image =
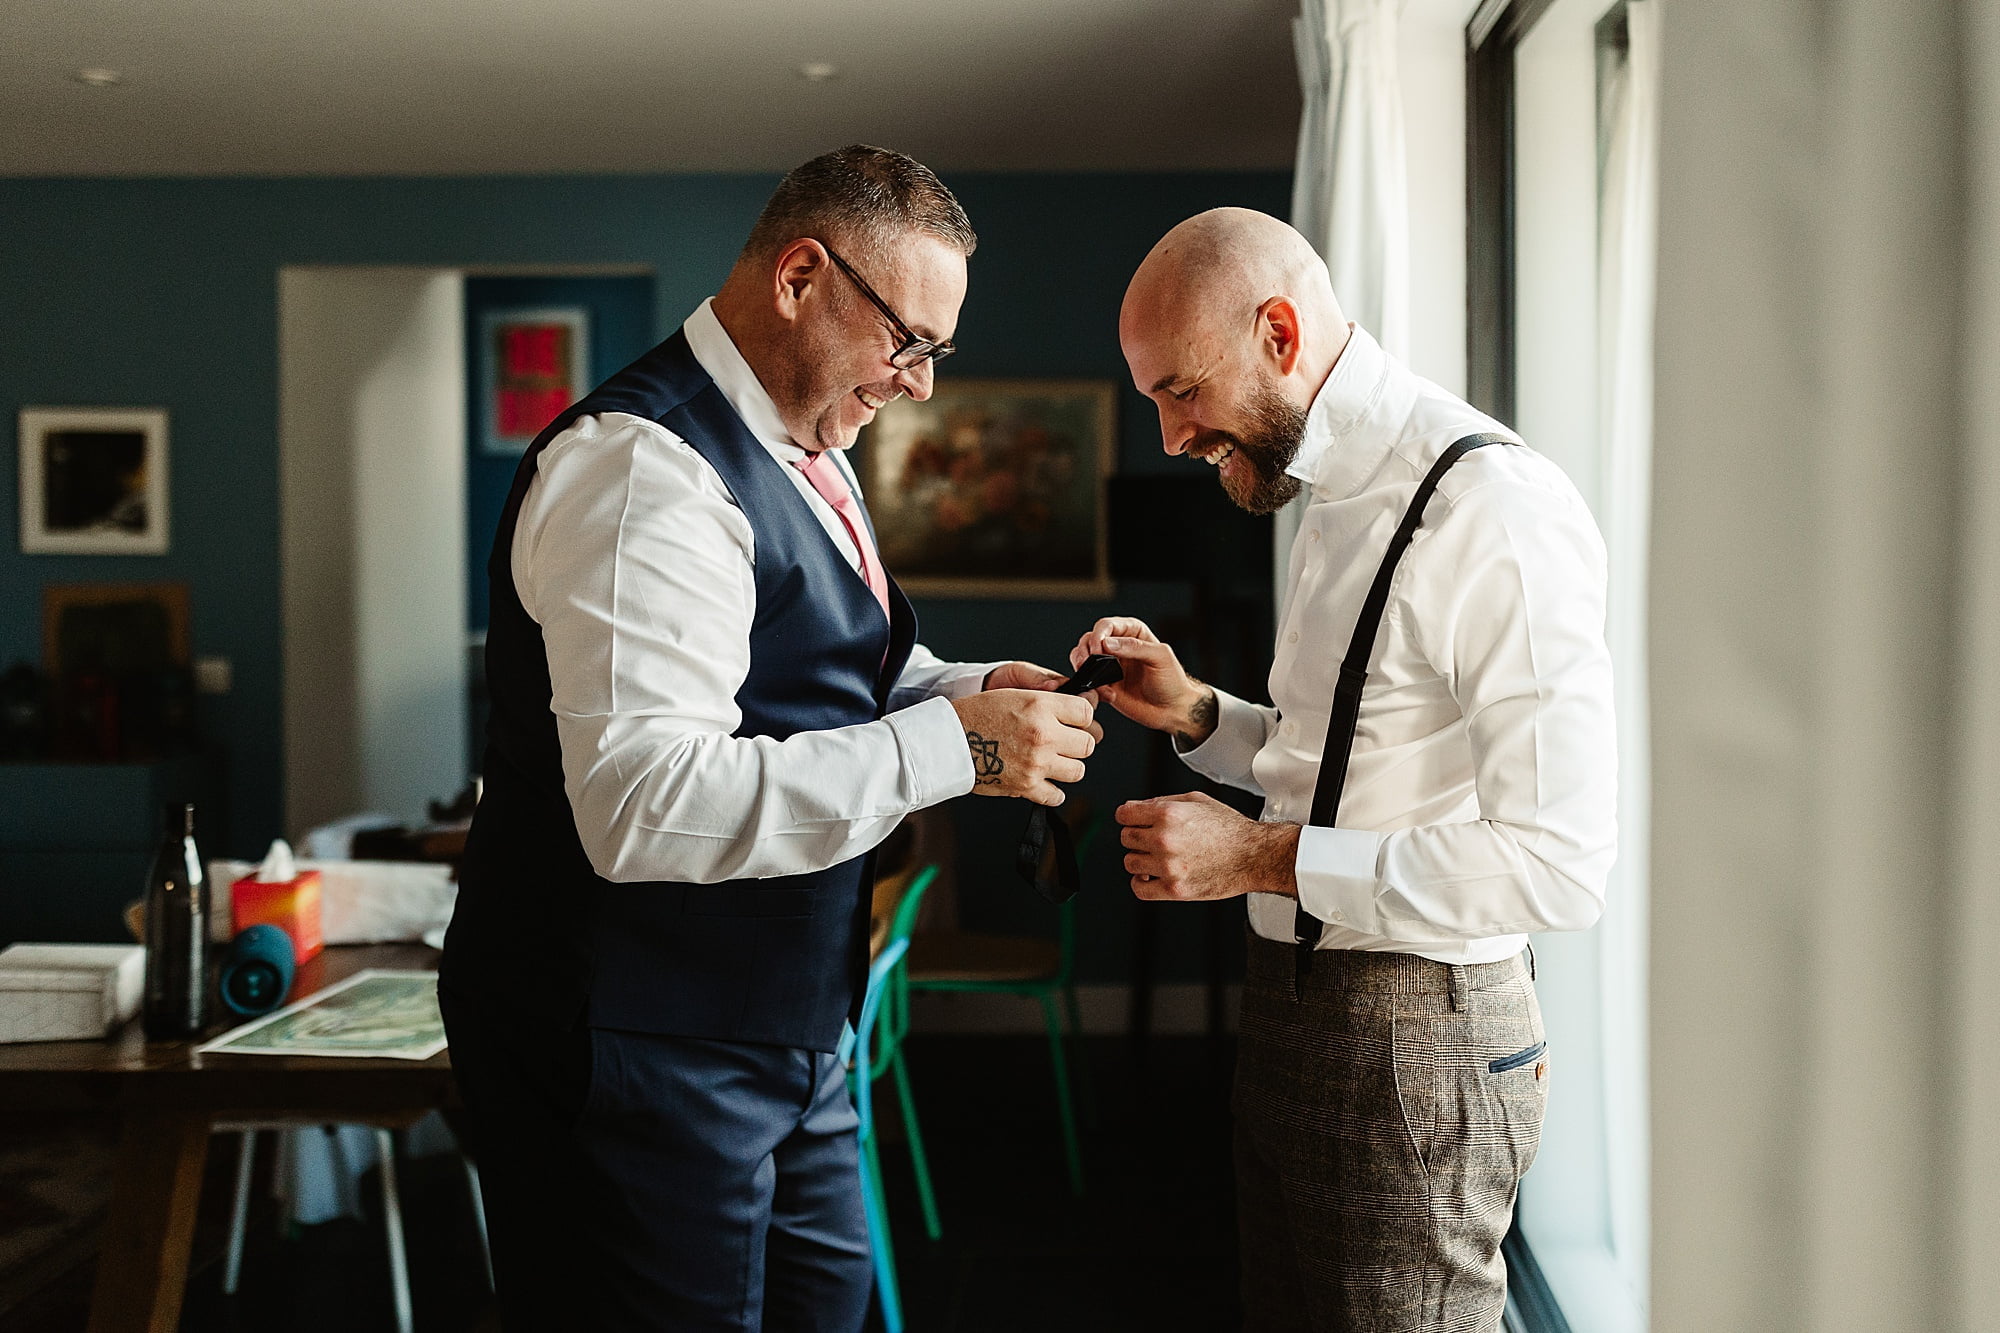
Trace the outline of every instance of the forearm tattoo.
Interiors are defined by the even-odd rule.
[[[968,731],[966,737],[975,769],[975,785],[986,786],[999,785],[1004,771],[1004,760],[1000,757],[1000,741],[985,739],[977,733]]]

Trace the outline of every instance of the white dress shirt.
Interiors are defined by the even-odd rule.
[[[859,855],[882,841],[906,813],[972,790],[974,774],[962,728],[948,700],[978,691],[991,664],[947,664],[918,645],[890,697],[890,713],[881,720],[784,739],[732,736],[742,719],[734,698],[750,666],[749,636],[756,604],[753,529],[719,475],[688,442],[654,421],[618,412],[582,417],[545,447],[520,513],[511,552],[512,576],[523,607],[544,633],[567,794],[584,848],[596,872],[612,881],[714,882],[810,872]],[[705,301],[682,326],[696,359],[857,569],[860,556],[840,519],[793,464],[806,453],[790,439],[775,405]],[[835,461],[859,495],[852,469],[836,454]]]
[[[1299,902],[1323,924],[1319,948],[1410,952],[1450,963],[1483,963],[1516,955],[1532,931],[1586,928],[1598,918],[1615,849],[1615,749],[1610,660],[1604,639],[1606,559],[1603,541],[1583,500],[1560,468],[1524,447],[1496,444],[1470,452],[1447,473],[1396,573],[1371,664],[1336,828],[1302,828],[1296,864]],[[1309,411],[1305,439],[1289,471],[1310,487],[1309,504],[1293,547],[1269,688],[1276,707],[1254,705],[1220,692],[1216,732],[1182,757],[1201,774],[1265,796],[1265,820],[1307,823],[1340,663],[1390,538],[1427,470],[1456,438],[1506,429],[1399,363],[1358,327]],[[1294,902],[1276,895],[1251,895],[1249,919],[1260,936],[1289,943],[1294,937]]]

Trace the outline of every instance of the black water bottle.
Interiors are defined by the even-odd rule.
[[[145,1035],[152,1040],[184,1040],[200,1035],[208,1016],[208,892],[203,866],[194,837],[194,806],[178,802],[167,807],[164,839],[151,868],[145,902],[145,992],[142,1018]]]

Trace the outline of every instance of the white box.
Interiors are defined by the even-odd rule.
[[[108,1036],[139,1012],[144,983],[144,949],[137,945],[97,944],[16,944],[0,952],[0,1042],[92,1040]]]

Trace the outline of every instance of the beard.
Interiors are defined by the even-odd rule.
[[[1245,511],[1262,516],[1276,512],[1301,493],[1303,482],[1285,472],[1298,453],[1306,431],[1307,413],[1274,389],[1260,386],[1249,399],[1244,426],[1237,433],[1213,432],[1199,442],[1206,448],[1233,443],[1239,467],[1234,474],[1219,478],[1230,499]]]

